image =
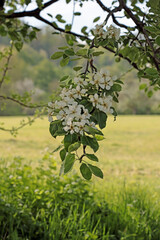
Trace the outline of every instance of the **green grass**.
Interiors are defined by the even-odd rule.
[[[9,239],[13,240],[22,239],[63,239],[72,239],[131,240],[160,240],[160,149],[159,145],[160,133],[160,116],[119,116],[116,122],[110,117],[106,128],[104,132],[106,139],[100,142],[100,149],[98,153],[99,161],[99,166],[103,169],[104,175],[104,180],[94,178],[89,185],[85,181],[80,179],[76,176],[69,175],[64,178],[59,178],[55,169],[55,164],[59,168],[60,160],[58,154],[50,155],[49,153],[59,145],[61,139],[53,139],[50,135],[48,129],[49,125],[47,119],[39,120],[31,126],[21,130],[16,138],[5,132],[0,132],[0,187],[0,213],[3,212],[0,216],[0,239]],[[7,126],[17,125],[21,118],[3,117],[0,121],[4,121]],[[79,174],[77,167],[76,171]]]

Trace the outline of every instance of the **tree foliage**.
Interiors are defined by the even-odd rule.
[[[124,58],[137,72],[138,79],[147,78],[147,83],[141,85],[140,88],[145,90],[149,97],[153,96],[153,91],[158,91],[160,88],[160,2],[159,0],[137,0],[131,1],[121,0],[113,1],[111,6],[106,6],[101,0],[96,0],[96,4],[106,13],[106,17],[101,23],[98,15],[93,20],[94,27],[90,29],[86,26],[82,26],[81,33],[73,31],[74,16],[80,17],[81,13],[73,11],[72,23],[68,23],[61,14],[55,11],[55,15],[48,14],[52,20],[43,17],[43,11],[52,6],[59,0],[54,0],[46,1],[36,0],[32,10],[27,10],[31,4],[31,0],[9,1],[1,1],[0,22],[0,36],[10,38],[10,48],[2,50],[0,56],[4,61],[0,83],[0,91],[7,80],[7,74],[12,53],[14,47],[19,51],[22,49],[24,42],[31,42],[40,30],[20,20],[25,17],[33,17],[52,27],[56,34],[64,34],[66,41],[66,45],[60,46],[51,56],[51,60],[59,60],[60,67],[64,68],[68,65],[73,66],[74,75],[64,75],[60,80],[61,93],[55,102],[51,101],[48,105],[50,128],[50,132],[53,137],[64,136],[61,147],[60,155],[62,162],[60,173],[66,173],[71,170],[75,162],[78,160],[80,164],[80,170],[84,178],[88,180],[94,175],[103,178],[103,172],[96,166],[90,164],[90,161],[99,161],[95,154],[99,147],[98,141],[103,139],[103,133],[98,129],[103,129],[106,125],[107,118],[109,113],[116,117],[117,113],[113,106],[113,102],[118,102],[119,92],[121,92],[123,82],[121,81],[120,76],[112,76],[108,70],[100,69],[97,67],[95,59],[107,51],[114,53],[117,62]],[[42,109],[36,113],[36,117],[44,113],[44,108],[46,104],[41,105],[31,103],[31,96],[26,93],[22,96],[17,94],[10,96],[0,93],[0,99],[13,101],[20,105],[30,108],[37,108]],[[47,72],[50,71],[50,66],[46,63],[46,72],[41,71],[41,67],[37,72],[39,78],[44,75],[47,79]],[[74,1],[74,4],[80,4],[83,11],[85,1]],[[109,26],[108,21],[112,19],[113,24]],[[88,146],[94,153],[87,152]],[[70,4],[71,0],[66,0],[66,4]],[[17,129],[10,129],[13,133]],[[1,130],[6,130],[2,126]],[[77,62],[77,65],[71,64]],[[82,63],[79,65],[80,59]]]

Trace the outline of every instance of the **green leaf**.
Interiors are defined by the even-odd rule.
[[[146,88],[147,86],[147,84],[143,83],[145,84],[141,84],[139,87],[140,90],[142,90]]]
[[[98,110],[95,110],[93,114],[93,116],[97,121],[99,125],[99,126],[101,129],[105,128],[107,119],[107,115],[103,112]]]
[[[81,30],[81,31],[84,35],[88,35],[87,31],[86,33],[87,27],[88,26],[84,26]]]
[[[69,57],[65,58],[60,61],[60,66],[62,67],[66,66],[69,62]]]
[[[149,98],[153,96],[153,91],[149,90],[151,91],[147,91],[149,92],[147,94]]]
[[[105,137],[100,135],[95,135],[95,139],[96,137],[97,141],[101,141],[105,139]]]
[[[98,158],[93,154],[86,154],[86,157],[93,161],[94,161],[98,162]]]
[[[90,164],[88,164],[89,167],[93,174],[98,177],[103,179],[103,173],[100,168],[99,168],[96,166],[94,166]]]
[[[76,55],[81,56],[86,56],[88,53],[88,49],[79,49],[76,53]]]
[[[75,154],[67,153],[69,154],[65,157],[64,164],[64,173],[66,173],[70,171],[74,164],[75,158]]]
[[[60,82],[62,82],[66,80],[67,78],[68,80],[69,75],[65,75],[67,76],[63,76],[60,80]]]
[[[60,154],[60,157],[62,161],[64,161],[66,154],[66,150],[64,149],[62,149],[59,154]]]
[[[57,134],[56,133],[58,129],[59,125],[61,122],[60,120],[56,120],[52,122],[51,121],[49,130],[51,134],[54,138],[56,138]]]
[[[66,51],[65,49],[65,54],[70,56],[74,56],[75,54],[73,49],[67,49]]]
[[[155,41],[157,45],[159,45],[160,47],[160,36],[157,36]]]
[[[93,23],[97,22],[100,18],[99,16],[97,17],[93,20]]]
[[[73,69],[74,71],[78,71],[83,68],[80,66],[76,66],[78,67],[74,67]]]
[[[81,144],[78,142],[71,144],[68,148],[68,152],[72,152],[77,150],[80,146]]]
[[[92,173],[89,167],[84,163],[82,163],[80,167],[80,171],[82,175],[86,180],[90,180],[92,176]]]
[[[74,12],[75,17],[76,16],[80,16],[81,14],[81,12]]]
[[[97,52],[93,52],[93,56],[98,56],[104,54],[104,52],[102,51],[95,51]]]
[[[55,149],[51,152],[54,153],[60,150],[63,146],[62,144],[60,145]]]
[[[78,141],[78,137],[77,134],[67,134],[69,135],[65,135],[64,140],[64,144],[66,151],[68,151],[68,147],[72,144]]]
[[[87,110],[88,108],[89,113],[90,112],[93,110],[93,106],[92,103],[84,99],[84,100],[81,101],[81,103]],[[97,91],[97,90],[96,89],[96,91]]]
[[[63,56],[63,52],[55,52],[51,57],[52,60],[54,60],[59,58]]]
[[[122,89],[121,85],[117,84],[114,84],[111,89],[113,90],[111,91],[114,91],[118,92],[122,90]]]
[[[72,25],[70,24],[66,24],[65,27],[65,32],[70,32],[72,27]]]
[[[95,153],[98,149],[99,147],[99,145],[96,139],[94,138],[90,138],[92,137],[86,136],[85,135],[81,137],[81,142],[83,145],[87,145],[91,147]]]
[[[57,13],[56,18],[57,20],[62,23],[65,23],[66,21],[62,19],[62,15],[58,14]]]
[[[19,51],[21,50],[23,46],[23,42],[17,42],[16,41],[15,46],[18,52]]]
[[[154,75],[158,75],[158,73],[156,69],[152,68],[147,68],[145,72],[149,75],[152,75],[150,76]]]
[[[97,134],[98,135],[102,135],[103,137],[103,133],[99,130],[95,128],[93,128],[89,126],[87,127],[86,125],[87,130],[93,135]]]

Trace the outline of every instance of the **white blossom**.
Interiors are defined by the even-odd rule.
[[[67,105],[65,101],[56,101],[55,104],[55,108],[60,109],[58,110],[63,110]]]
[[[89,82],[93,85],[99,86],[99,85],[101,81],[101,74],[99,73],[95,73],[93,76],[93,77],[92,81]]]
[[[107,33],[103,28],[105,24],[104,23],[99,25],[97,24],[95,27],[95,29],[93,29],[93,34],[98,37],[100,37],[104,39],[107,37]]]
[[[83,134],[85,129],[85,125],[88,123],[88,119],[87,121],[83,120],[79,122],[77,122],[75,123],[77,127],[77,132],[79,132],[82,136]]]
[[[61,110],[56,116],[58,120],[64,120],[65,119],[67,115],[65,111]],[[64,108],[64,110],[65,110],[65,109]]]
[[[95,94],[94,95],[90,97],[90,101],[91,101],[94,107],[98,104],[99,98],[98,99],[98,94],[97,93]]]
[[[75,77],[74,80],[74,81],[77,85],[84,86],[82,85],[86,86],[88,84],[83,78],[79,77]]]
[[[67,132],[69,131],[71,135],[72,134],[75,132],[78,132],[78,128],[76,126],[75,128],[75,123],[69,119],[70,120],[68,120],[66,125],[63,129]]]
[[[117,28],[112,25],[111,25],[105,29],[107,29],[107,32],[108,38],[116,38],[114,39],[118,40],[120,36],[120,28]]]
[[[86,92],[86,89],[81,89],[80,85],[78,85],[75,90],[75,92],[74,97],[80,99],[82,98],[82,94],[83,96]]]

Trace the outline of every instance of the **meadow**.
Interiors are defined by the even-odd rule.
[[[80,178],[78,168],[71,173],[64,177],[59,177],[58,173],[60,162],[58,153],[51,153],[61,142],[60,138],[55,140],[51,137],[48,129],[49,125],[46,117],[42,120],[38,120],[32,126],[28,126],[21,130],[15,139],[7,132],[0,132],[0,183],[1,187],[0,192],[0,239],[74,239],[82,239],[145,240],[160,240],[160,127],[160,116],[118,116],[115,122],[110,116],[105,131],[104,129],[105,140],[100,142],[100,149],[98,153],[99,162],[98,165],[103,169],[104,175],[104,180],[94,178],[90,183]],[[23,119],[20,117],[1,117],[0,121],[4,121],[6,126],[15,126]]]

